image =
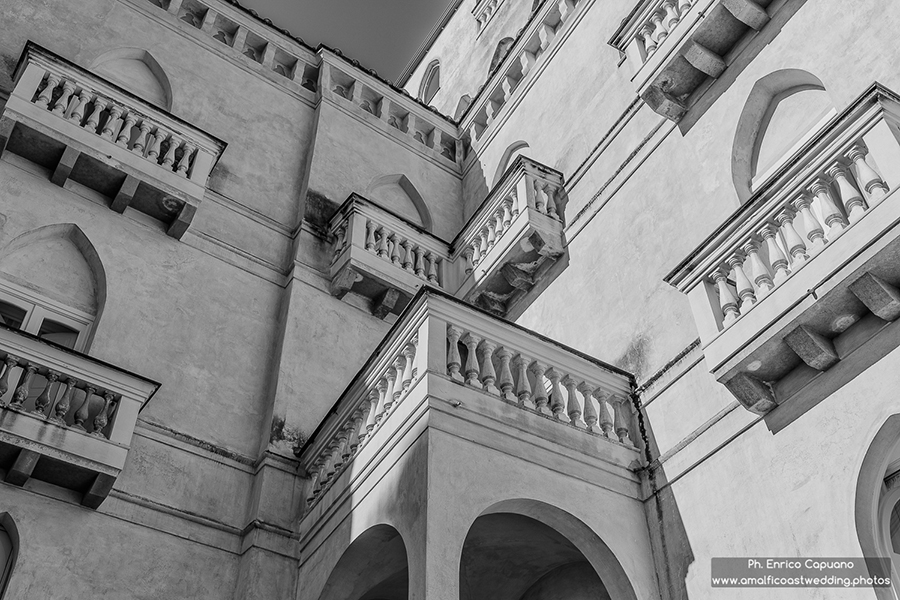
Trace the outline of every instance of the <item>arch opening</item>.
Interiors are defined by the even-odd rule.
[[[829,119],[836,114],[836,109],[821,80],[809,72],[798,69],[785,69],[771,73],[757,81],[754,85],[742,110],[734,140],[732,156],[732,171],[735,188],[741,204],[746,202],[761,185],[806,141]]]
[[[454,112],[454,120],[458,122],[466,112],[472,103],[472,98],[467,94],[465,94],[460,97],[456,109]]]
[[[389,525],[381,524],[368,529],[353,541],[338,561],[328,578],[320,596],[320,600],[407,600],[409,593],[409,584],[407,554],[404,542],[398,531]]]
[[[435,59],[427,67],[420,86],[419,93],[419,99],[426,104],[430,104],[440,88],[440,65],[439,61]]]
[[[488,72],[488,78],[492,74],[497,67],[505,58],[514,42],[513,37],[506,37],[499,41],[492,58]]]
[[[499,503],[486,511],[474,521],[466,537],[461,554],[459,578],[460,600],[601,600],[610,598],[636,600],[636,595],[621,566],[606,544],[586,525],[561,509],[536,501],[521,499]]]
[[[388,210],[430,232],[433,226],[431,214],[423,198],[416,188],[406,175],[396,174],[376,178],[367,188],[366,196]]]
[[[95,60],[91,67],[93,71],[105,77],[144,100],[160,107],[171,112],[173,98],[170,82],[162,67],[158,62],[148,51],[138,48],[117,48],[104,53]]]

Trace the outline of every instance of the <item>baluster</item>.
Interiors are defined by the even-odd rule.
[[[645,60],[650,58],[649,57],[654,53],[657,48],[657,44],[652,35],[653,31],[651,24],[647,23],[642,26],[639,33],[640,38],[643,40],[646,57]]]
[[[541,214],[545,214],[546,210],[546,202],[544,197],[543,192],[537,181],[533,182],[535,210]]]
[[[535,405],[535,410],[544,414],[550,415],[552,413],[548,405],[548,399],[544,381],[544,375],[548,368],[537,361],[531,365],[530,369],[534,376],[534,384],[532,388],[532,399]]]
[[[324,492],[324,487],[332,481],[336,473],[336,468],[335,464],[338,460],[338,455],[339,447],[337,439],[331,440],[326,449],[326,465],[322,482]]]
[[[473,272],[474,268],[474,263],[473,259],[474,255],[474,249],[471,245],[466,247],[463,253],[465,268],[465,274],[469,275]]]
[[[18,386],[14,393],[12,400],[8,407],[17,409],[22,407],[29,394],[31,382],[38,366],[28,362],[26,362],[25,367]]]
[[[154,163],[159,164],[159,157],[161,150],[161,145],[167,134],[163,129],[157,127],[154,134],[147,153],[147,158],[153,161]]]
[[[464,379],[460,373],[461,363],[461,357],[457,346],[463,331],[452,325],[447,328],[448,346],[448,363],[447,367],[449,376],[454,380],[462,382]]]
[[[473,253],[473,266],[476,266],[480,263],[482,255],[481,252],[481,238],[479,233],[475,233],[473,237],[472,245]]]
[[[797,214],[785,209],[776,217],[776,221],[780,227],[783,235],[788,252],[791,257],[792,263],[791,271],[795,270],[807,261],[809,256],[807,252],[805,243],[794,227],[793,222]]]
[[[383,227],[379,227],[377,232],[379,236],[377,244],[376,252],[378,256],[385,259],[389,259],[388,238],[388,234],[387,230]]]
[[[402,264],[398,239],[397,233],[391,233],[389,240],[391,247],[391,252],[390,256],[392,264],[399,267],[402,267]]]
[[[340,224],[335,233],[335,238],[333,254],[332,261],[332,265],[343,249],[346,235],[346,227],[344,223]]]
[[[502,226],[504,233],[508,229],[511,224],[512,220],[513,198],[507,197],[502,204],[503,213],[502,222]]]
[[[627,398],[620,396],[614,396],[615,401],[613,404],[614,408],[615,432],[618,437],[620,443],[634,446],[629,438],[629,421],[630,411],[627,405],[629,401]]]
[[[761,259],[758,253],[759,247],[755,241],[751,240],[744,244],[741,248],[747,258],[745,265],[749,262],[749,266],[750,276],[757,291],[757,296],[760,300],[767,295],[774,287],[772,276],[768,269]]]
[[[348,428],[349,434],[348,441],[345,447],[345,452],[344,461],[348,462],[350,458],[354,456],[359,446],[359,431],[362,420],[363,409],[362,405],[354,411],[348,424]]]
[[[34,104],[38,107],[43,109],[47,109],[52,98],[52,94],[57,87],[61,80],[60,76],[53,73],[49,73],[46,80],[46,84],[39,94]]]
[[[92,110],[83,126],[83,128],[96,134],[98,131],[101,114],[107,105],[107,101],[99,96],[95,95],[93,101],[93,106]]]
[[[516,359],[515,364],[517,371],[516,395],[519,406],[535,410],[536,406],[532,400],[532,389],[529,381],[528,372],[531,362],[530,358],[520,354]]]
[[[51,112],[59,116],[63,116],[68,106],[70,97],[75,90],[75,85],[71,80],[65,79],[62,84],[62,93],[52,108]]]
[[[514,381],[510,366],[513,352],[504,346],[499,349],[496,353],[500,361],[499,387],[502,398],[510,402],[517,402],[516,396],[513,392]]]
[[[96,388],[90,384],[86,384],[84,389],[85,395],[83,402],[74,416],[74,421],[73,428],[83,431],[86,431],[84,423],[89,417],[90,405],[90,401],[96,390]]]
[[[402,379],[402,388],[405,393],[410,387],[414,377],[413,372],[414,359],[416,354],[416,339],[405,345],[402,351],[405,362]]]
[[[551,382],[550,400],[551,404],[550,408],[554,417],[559,420],[563,420],[563,415],[565,408],[565,404],[563,400],[560,382],[562,375],[556,368],[552,367],[546,371],[546,376]]]
[[[583,381],[577,387],[578,391],[583,395],[583,418],[586,430],[596,433],[597,429],[598,416],[590,397],[596,393],[587,382]]]
[[[438,277],[437,269],[438,259],[433,253],[429,252],[426,258],[428,269],[428,274],[427,276],[428,282],[434,285],[439,285]]]
[[[65,381],[66,388],[63,394],[52,411],[54,414],[50,420],[60,425],[65,426],[66,424],[65,420],[70,408],[76,385],[80,382],[69,376]]]
[[[520,212],[518,206],[518,198],[517,193],[515,189],[510,191],[511,211],[511,221],[516,219]]]
[[[496,229],[497,221],[495,217],[488,218],[488,223],[486,228],[487,236],[487,248],[489,249],[493,247],[496,241]]]
[[[739,315],[737,301],[727,283],[727,274],[719,269],[710,274],[717,287],[719,298],[719,302],[723,317],[723,323],[726,327],[736,320]]]
[[[493,354],[497,347],[495,343],[485,339],[481,344],[482,355],[480,377],[482,383],[483,389],[489,393],[499,395],[501,391],[495,386],[496,374],[493,364]]]
[[[384,412],[385,416],[388,414],[395,403],[395,387],[397,376],[397,371],[395,366],[389,366],[385,372],[385,376],[387,383],[384,406]]]
[[[402,355],[395,358],[393,363],[393,367],[395,379],[392,383],[393,386],[392,393],[393,400],[391,405],[396,405],[399,401],[403,394],[402,378],[405,364],[405,359]]]
[[[318,494],[320,487],[320,481],[323,475],[322,471],[324,466],[324,459],[320,456],[312,463],[311,468],[310,490],[306,501],[308,506],[312,504]]]
[[[668,35],[668,31],[663,20],[663,15],[657,12],[652,15],[650,21],[654,27],[653,36],[657,46],[661,45]]]
[[[18,363],[18,358],[10,354],[7,354],[4,360],[5,366],[2,377],[0,377],[0,406],[6,406],[6,403],[3,403],[2,398],[6,394],[9,389],[9,376],[11,371]]]
[[[368,435],[368,420],[371,413],[371,402],[368,395],[366,396],[360,406],[359,412],[360,412],[357,435],[357,448],[353,448],[354,452],[363,444]]]
[[[735,287],[740,299],[740,315],[746,314],[756,303],[756,298],[753,287],[743,269],[743,262],[739,255],[735,254],[728,258],[726,262],[731,267],[735,282]]]
[[[72,96],[71,100],[68,120],[72,121],[80,126],[84,117],[84,113],[90,97],[88,90],[82,89],[80,93]]]
[[[490,236],[487,225],[480,230],[480,235],[481,245],[479,251],[479,253],[482,258],[485,257],[491,245]]]
[[[106,120],[101,131],[101,137],[106,139],[113,140],[116,130],[118,122],[123,110],[122,108],[114,104],[110,103]]]
[[[188,171],[191,165],[192,159],[196,149],[194,145],[186,141],[183,146],[183,152],[177,166],[177,174],[187,177],[188,175]]]
[[[108,391],[103,394],[104,401],[104,405],[93,421],[93,430],[90,435],[101,437],[106,437],[103,433],[103,429],[108,425],[110,414],[107,413],[112,409],[115,398],[114,394]]]
[[[480,337],[470,332],[461,340],[468,349],[465,368],[466,384],[479,388],[482,387],[478,378],[479,374],[479,366],[477,358],[477,347],[481,340]]]
[[[691,8],[691,4],[692,4],[691,0],[679,0],[678,7],[679,16],[679,20],[683,19],[687,11]]]
[[[847,177],[847,173],[841,164],[835,163],[825,172],[834,182],[837,186],[838,190],[838,198],[845,208],[848,218],[850,224],[855,223],[862,217],[866,210],[866,206],[861,194],[850,182]]]
[[[50,405],[51,401],[50,395],[52,386],[59,379],[59,373],[49,369],[46,377],[47,383],[40,395],[35,399],[35,406],[32,413],[44,416],[47,409]]]
[[[133,111],[129,110],[124,117],[124,124],[119,133],[115,143],[120,146],[127,147],[128,144],[132,135],[134,125],[137,119],[137,115],[135,115]]]
[[[811,200],[809,196],[805,194],[801,194],[793,203],[796,210],[802,215],[804,233],[809,242],[806,246],[809,256],[813,256],[823,249],[825,245],[824,230],[810,208]]]
[[[366,437],[370,436],[378,421],[378,417],[379,407],[378,407],[380,396],[380,390],[376,387],[369,391],[368,400],[370,405],[365,425],[366,431]]]
[[[788,260],[776,242],[777,229],[770,224],[766,224],[759,232],[765,243],[768,254],[769,262],[774,273],[772,280],[773,286],[779,284],[787,278],[789,274],[788,267]]]
[[[139,156],[143,156],[150,133],[151,124],[146,118],[141,121],[139,128],[139,132],[131,151]]]
[[[408,240],[404,240],[401,244],[403,251],[403,256],[402,263],[403,269],[409,272],[414,272],[413,246],[412,242]]]
[[[349,427],[350,423],[345,423],[337,432],[335,436],[336,449],[334,455],[334,460],[333,467],[336,475],[345,463],[345,458],[349,457],[348,444],[350,434]]]
[[[387,400],[388,383],[386,378],[382,377],[376,384],[376,389],[378,393],[378,398],[375,416],[376,424],[380,423],[386,412],[385,407],[385,403]]]
[[[866,160],[868,152],[864,146],[856,144],[847,152],[846,157],[853,162],[856,168],[857,181],[860,182],[870,199],[870,207],[876,206],[888,192],[888,187],[878,173],[870,166]]]
[[[162,161],[161,166],[166,169],[173,170],[175,162],[176,152],[181,143],[180,139],[173,134],[169,134],[168,139],[168,146]]]
[[[614,439],[613,426],[613,420],[610,411],[610,407],[609,400],[611,396],[599,389],[595,391],[595,397],[598,401],[599,423],[602,434],[609,439]]]
[[[415,254],[416,258],[415,263],[415,275],[422,279],[426,279],[425,262],[425,250],[420,246],[415,249]]]
[[[669,31],[678,23],[680,19],[676,7],[676,0],[665,0],[662,5],[662,7],[665,12],[664,18],[666,23],[666,26]]]
[[[551,218],[558,221],[560,220],[557,210],[556,195],[556,188],[548,184],[545,186],[545,192],[547,200],[547,215]]]
[[[375,252],[376,242],[375,232],[376,224],[371,220],[367,220],[366,225],[366,234],[365,249],[371,252]]]
[[[829,229],[826,243],[835,240],[847,226],[847,222],[843,215],[833,201],[829,187],[825,181],[818,179],[810,187],[811,193],[820,201],[820,207],[824,222]]]
[[[566,411],[570,421],[570,425],[577,428],[586,429],[587,425],[582,418],[583,410],[581,404],[578,399],[576,393],[576,381],[566,374],[562,381],[563,386],[566,388],[568,397],[567,400]]]

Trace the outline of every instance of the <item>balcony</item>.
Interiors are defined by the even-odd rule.
[[[677,122],[706,90],[710,82],[720,77],[741,53],[748,41],[768,23],[771,16],[766,9],[781,4],[772,0],[643,0],[619,27],[609,43],[626,57],[634,73],[632,80],[639,96],[658,114]]]
[[[631,376],[536,334],[471,307],[441,292],[425,289],[419,293],[308,441],[297,452],[303,469],[312,477],[306,500],[309,513],[301,529],[307,531],[318,518],[359,486],[390,453],[395,453],[399,438],[418,439],[422,428],[452,429],[466,421],[477,423],[491,444],[508,437],[511,443],[529,443],[534,449],[551,445],[575,463],[604,464],[625,479],[635,479],[628,468],[639,459],[633,406],[630,400]]]
[[[0,152],[4,149],[49,170],[53,182],[63,187],[70,180],[109,198],[111,210],[121,213],[130,207],[162,222],[171,236],[180,239],[188,228],[205,192],[208,175],[225,148],[225,143],[97,76],[34,44],[28,42],[13,77],[16,84],[0,117]]]
[[[107,496],[124,465],[139,412],[157,390],[159,384],[87,356],[47,342],[31,335],[0,326],[0,353],[3,369],[0,379],[0,466],[5,472],[5,482],[20,486],[33,479],[56,485],[79,494],[82,506],[97,508]]]
[[[567,198],[563,186],[563,178],[560,173],[521,155],[504,175],[453,242],[453,259],[459,281],[456,296],[504,318],[514,319],[521,315],[537,295],[551,283],[569,263],[564,231]]]
[[[391,314],[399,314],[422,285],[426,283],[441,289],[446,282],[449,257],[449,245],[421,228],[356,194],[352,194],[332,217],[329,229],[334,242],[334,252],[330,270],[332,295],[341,298],[351,291],[371,301],[373,314],[382,319]]]
[[[778,169],[756,194],[665,279],[688,295],[711,372],[752,412],[771,415],[769,426],[777,431],[900,344],[896,321],[900,313],[900,263],[896,258],[900,249],[900,201],[894,197],[900,184],[900,96],[876,84],[841,113],[833,118]]]

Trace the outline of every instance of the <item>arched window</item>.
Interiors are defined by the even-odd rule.
[[[810,73],[796,69],[787,69],[772,73],[761,79],[754,85],[739,119],[732,155],[732,168],[735,187],[741,202],[746,202],[752,195],[797,149],[820,129],[824,123],[836,114],[834,106],[821,81]]]
[[[461,96],[456,109],[454,113],[454,120],[459,121],[468,109],[472,102],[472,98],[466,94]]]
[[[140,48],[117,48],[103,54],[95,60],[91,67],[94,72],[104,76],[144,100],[167,110],[172,110],[172,91],[168,78],[160,65],[150,53]]]
[[[17,558],[19,547],[19,536],[17,528],[13,519],[7,512],[0,513],[0,599],[4,598]]]
[[[440,65],[438,60],[433,60],[427,67],[420,86],[419,95],[419,99],[426,104],[430,104],[432,100],[440,88]]]
[[[488,72],[488,78],[492,74],[497,67],[503,60],[506,56],[514,42],[513,38],[508,37],[501,40],[498,44],[493,55]]]

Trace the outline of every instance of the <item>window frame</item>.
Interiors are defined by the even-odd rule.
[[[37,336],[44,321],[49,319],[75,330],[78,334],[72,350],[84,353],[95,321],[96,316],[61,303],[27,288],[4,279],[0,279],[0,300],[24,310],[26,314],[20,327],[21,331]]]

